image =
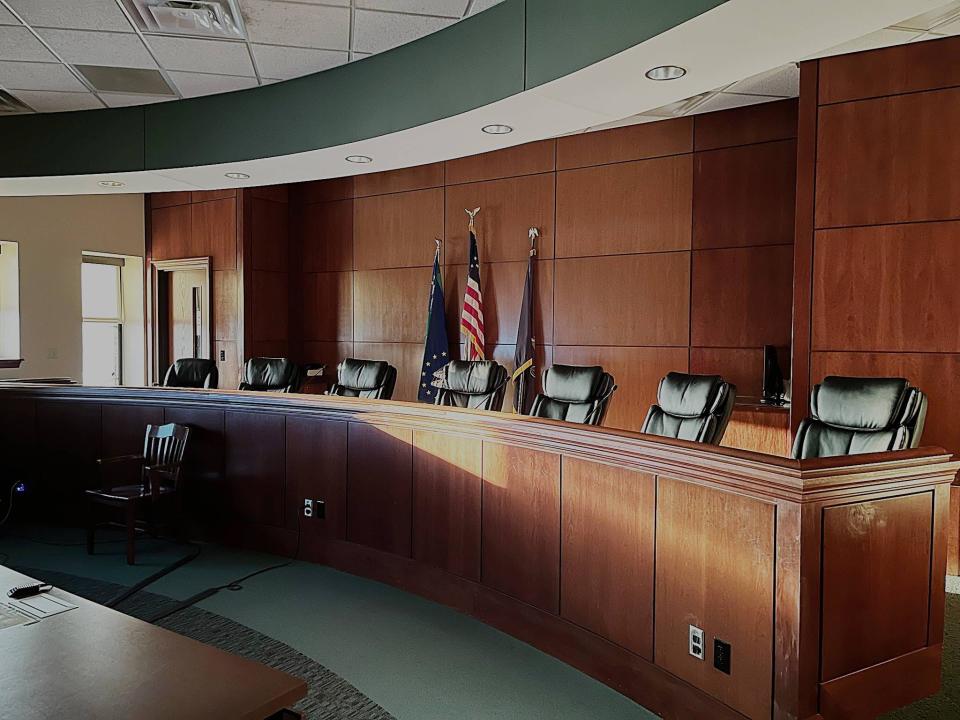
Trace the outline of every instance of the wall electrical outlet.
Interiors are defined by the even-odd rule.
[[[715,638],[714,643],[714,667],[718,670],[726,674],[731,674],[731,645],[724,641]]]
[[[312,518],[314,515],[314,501],[311,499],[304,499],[303,513],[304,517],[308,518]]]
[[[700,660],[705,660],[705,648],[704,631],[693,625],[689,625],[689,654],[694,657]]]

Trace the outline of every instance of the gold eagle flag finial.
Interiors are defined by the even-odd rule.
[[[481,208],[477,207],[472,210],[468,209],[464,209],[469,218],[468,226],[468,230],[475,231],[475,217]]]

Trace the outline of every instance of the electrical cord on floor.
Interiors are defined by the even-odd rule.
[[[12,513],[13,505],[13,498],[16,488],[19,484],[19,481],[12,483],[9,491],[7,501],[8,499],[8,506],[0,522],[0,526],[6,523]]]
[[[202,553],[202,547],[199,543],[189,542],[188,544],[193,548],[193,552],[179,559],[128,588],[112,599],[104,603],[105,606],[112,608],[151,584],[181,567],[196,559]]]
[[[147,622],[154,623],[166,618],[216,594],[222,590],[238,591],[243,589],[242,583],[256,576],[275,570],[290,566],[298,560],[301,546],[302,530],[298,515],[297,542],[295,551],[291,560],[263,568],[250,573],[223,585],[207,588],[179,602],[174,606],[159,613],[147,619]]]

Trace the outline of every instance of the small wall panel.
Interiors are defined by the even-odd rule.
[[[960,411],[953,400],[960,395],[960,354],[919,353],[835,352],[813,352],[811,359],[811,382],[818,383],[827,375],[843,375],[865,377],[904,377],[927,394],[929,402],[926,422],[921,444],[927,446],[937,446],[952,450],[960,447]]]
[[[36,472],[37,449],[38,443],[35,400],[8,398],[0,406],[0,452],[5,459],[7,472],[23,474]],[[12,473],[9,477],[16,477]]]
[[[435,247],[434,239],[443,237],[444,210],[442,189],[430,189],[410,192],[361,198],[354,201],[354,269],[359,270],[421,266],[431,265],[434,257]]]
[[[300,183],[297,188],[300,202],[307,204],[340,200],[349,199],[354,196],[355,177],[343,177],[330,179]]]
[[[448,185],[547,172],[555,170],[555,140],[545,140],[452,160],[446,161],[446,184]]]
[[[483,445],[482,583],[556,615],[559,609],[560,546],[560,455],[488,443]]]
[[[820,59],[819,103],[825,104],[904,93],[911,93],[960,85],[960,68],[954,61],[960,51],[960,39],[953,37],[892,47],[866,53],[852,53]]]
[[[188,257],[193,246],[192,239],[191,210],[190,205],[179,205],[154,209],[151,213],[151,257],[155,260],[175,259]]]
[[[372,360],[383,360],[397,368],[398,373],[393,400],[404,401],[416,401],[421,379],[421,365],[423,358],[423,341],[411,343],[391,342],[385,343],[353,342],[353,356],[359,359]]]
[[[690,154],[559,172],[557,176],[557,210],[556,253],[559,258],[689,249],[691,245],[691,228],[693,160]]]
[[[717,112],[701,114],[694,117],[694,145],[696,151],[700,151],[794,138],[797,136],[797,100],[790,99],[776,102],[763,103]]]
[[[690,262],[688,253],[656,253],[616,257],[598,257],[557,260],[555,266],[555,343],[566,345],[607,345],[614,339],[619,345],[686,346],[689,340],[690,286]]]
[[[442,186],[444,182],[444,166],[442,162],[429,164],[376,173],[363,174],[354,177],[354,197],[360,197],[438,187]]]
[[[483,457],[481,440],[439,433],[415,431],[413,435],[413,559],[433,565],[451,573],[476,581],[480,580],[480,548],[482,465]]]
[[[557,168],[561,170],[687,153],[693,151],[693,117],[686,117],[633,125],[596,132],[579,133],[557,138]]]
[[[284,202],[276,202],[251,196],[252,212],[252,266],[253,270],[287,271],[288,267],[288,240],[289,236],[288,219],[288,205]]]
[[[408,429],[352,423],[349,426],[347,504],[347,538],[353,542],[407,557],[411,555],[412,479],[412,431]]]
[[[481,288],[483,293],[485,337],[489,344],[515,344],[528,263],[524,261],[515,262],[481,263]],[[534,336],[537,344],[551,344],[553,339],[553,300],[554,294],[553,263],[549,261],[536,261],[534,269]],[[444,267],[444,291],[449,334],[451,338],[459,334],[459,324],[468,267],[464,264]]]
[[[932,493],[927,492],[903,497],[826,508],[823,512],[822,649],[821,681],[827,681],[922,648],[926,646],[929,614]]]
[[[36,403],[36,426],[40,463],[46,480],[62,484],[61,491],[78,491],[96,481],[99,475],[95,461],[103,455],[101,449],[101,407],[99,403],[83,402],[62,402],[41,400]]]
[[[422,342],[425,332],[427,304],[429,300],[431,267],[422,267],[358,272],[354,274],[354,306],[355,340],[366,342]]]
[[[191,213],[192,236],[188,253],[178,257],[191,257],[208,256],[212,257],[212,270],[237,270],[237,262],[236,199],[230,198],[194,204],[190,206]]]
[[[786,140],[697,153],[694,161],[693,248],[719,248],[739,246],[788,244],[793,243],[796,175],[796,140]]]
[[[216,189],[218,190],[200,191],[194,191],[190,193],[190,203],[197,203],[222,199],[235,198],[238,192],[233,189]],[[256,191],[260,189],[252,189]]]
[[[787,347],[791,341],[793,247],[777,246],[694,251],[693,256],[691,327],[691,344],[697,346],[720,347],[758,347],[767,344]]]
[[[212,275],[213,309],[214,335],[216,340],[237,340],[237,335],[239,304],[238,277],[238,271],[214,271]]]
[[[956,268],[960,266],[960,245],[956,241],[960,222],[911,224],[894,226],[823,231],[816,233],[814,262],[813,309],[813,350],[850,350],[960,352],[960,294],[956,290]]]
[[[686,347],[666,347],[554,346],[554,361],[559,364],[586,365],[600,365],[613,376],[618,388],[610,400],[604,426],[639,431],[649,407],[656,402],[657,387],[661,378],[671,371],[688,372],[688,352]]]
[[[562,465],[562,519],[561,616],[653,661],[654,528],[656,497],[656,485],[654,476],[564,457]]]
[[[476,220],[479,255],[482,263],[527,259],[530,247],[528,233],[529,227],[537,227],[541,233],[537,241],[538,255],[542,258],[553,257],[555,197],[554,174],[548,173],[452,186],[446,190],[446,207],[444,261],[448,264],[467,262],[469,246],[467,209],[481,208]]]
[[[783,457],[789,457],[792,449],[792,438],[790,428],[789,409],[772,407],[755,409],[747,408],[736,408],[726,429],[721,446],[742,449]]]
[[[690,351],[690,372],[697,374],[712,374],[719,375],[737,387],[738,396],[759,397],[762,391],[763,365],[763,348],[714,348],[692,347]],[[789,355],[787,352],[785,360],[780,362],[785,375],[789,375]]]
[[[347,423],[287,416],[286,421],[286,475],[287,527],[327,538],[346,539]],[[318,517],[316,504],[314,519],[302,518],[304,498],[324,502],[324,518]]]
[[[286,500],[285,493],[285,419],[283,415],[233,411],[225,413],[225,475],[232,503],[228,520],[247,524],[283,527],[285,523]]]
[[[953,170],[960,164],[960,143],[946,141],[960,124],[960,87],[941,90],[846,103],[821,107],[819,112],[816,187],[816,224],[819,228],[960,218],[960,181]]]
[[[353,200],[344,200],[303,205],[302,237],[302,271],[308,272],[349,271],[353,269],[353,233],[354,205]]]
[[[175,192],[152,193],[150,196],[150,204],[153,209],[171,206],[189,204],[191,193],[187,191],[178,191]]]
[[[164,411],[162,406],[134,405],[122,405],[105,403],[102,407],[101,414],[102,449],[103,457],[113,457],[143,453],[145,432],[148,424],[159,425],[163,424]],[[135,472],[133,482],[139,482],[139,478]]]
[[[775,507],[737,495],[660,477],[657,492],[656,568],[684,568],[684,573],[658,572],[656,580],[655,661],[661,667],[705,691],[752,719],[770,718],[773,673],[774,547]],[[730,676],[715,670],[712,665],[714,637],[731,643],[732,671]],[[705,662],[688,654],[689,625],[704,629],[708,656]]]
[[[353,339],[353,273],[346,272],[304,274],[303,336],[306,341],[348,341]]]
[[[224,473],[225,445],[225,419],[223,410],[201,410],[170,407],[164,407],[164,421],[186,425],[190,428],[191,436],[185,456],[185,475],[184,480],[190,493],[189,486],[195,482],[222,481]],[[224,384],[225,378],[221,377],[221,387],[232,387]]]
[[[252,338],[254,342],[266,342],[273,341],[286,343],[288,336],[288,278],[286,272],[261,271],[252,271],[252,278]],[[247,353],[248,358],[255,354],[249,349]],[[285,351],[279,354],[285,357]]]

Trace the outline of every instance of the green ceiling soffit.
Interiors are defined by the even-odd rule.
[[[324,148],[399,131],[478,108],[565,75],[639,43],[721,4],[724,0],[506,0],[501,4],[424,38],[369,58],[305,77],[244,91],[138,107],[9,117],[0,119],[0,177],[106,173],[182,167],[263,158]]]

